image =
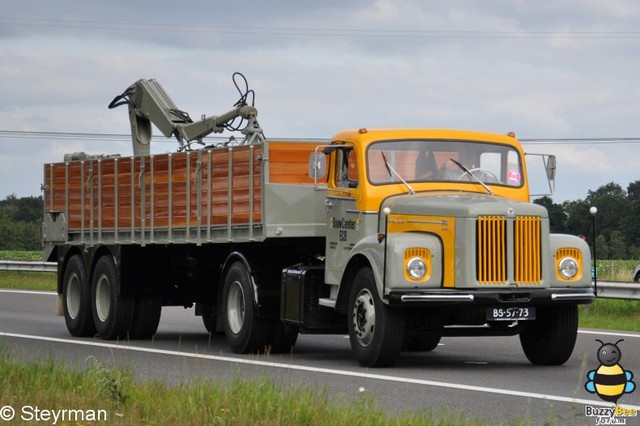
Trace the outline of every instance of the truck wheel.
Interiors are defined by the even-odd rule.
[[[250,353],[263,351],[267,342],[269,331],[270,321],[258,318],[253,301],[253,291],[248,272],[242,263],[236,261],[230,267],[226,275],[223,290],[223,326],[227,340],[235,353]]]
[[[207,332],[214,335],[218,333],[217,329],[218,321],[218,315],[217,310],[206,304],[203,309],[202,318],[203,323]]]
[[[140,297],[136,299],[134,313],[131,325],[129,331],[129,339],[140,340],[149,339],[156,333],[159,323],[161,315],[162,303],[159,298]]]
[[[268,345],[270,349],[270,353],[287,353],[291,351],[297,340],[299,332],[297,328],[287,326],[278,319],[272,325]]]
[[[95,268],[92,286],[92,305],[93,317],[97,333],[104,339],[109,340],[125,337],[130,328],[132,322],[134,310],[134,301],[132,298],[117,294],[116,283],[116,268],[111,256],[102,256],[97,262]]]
[[[349,306],[351,313],[348,325],[351,347],[359,364],[366,367],[388,367],[395,363],[404,344],[404,318],[400,312],[394,310],[382,303],[378,296],[372,271],[370,267],[364,267],[358,271],[354,278],[349,297]]]
[[[441,336],[434,335],[420,336],[410,336],[406,335],[404,345],[404,351],[411,352],[426,352],[434,350],[438,345],[441,339]]]
[[[96,331],[93,321],[91,307],[91,293],[89,285],[87,281],[84,264],[80,255],[73,255],[69,260],[64,271],[63,284],[63,307],[66,326],[71,335],[77,337],[86,337],[95,335]]]
[[[520,341],[525,354],[531,363],[538,365],[560,365],[566,362],[572,354],[576,341],[578,325],[578,309],[576,305],[558,306],[538,307],[537,319],[527,325],[520,334]]]

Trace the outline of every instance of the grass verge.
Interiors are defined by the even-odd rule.
[[[593,304],[580,306],[579,327],[630,331],[640,331],[640,301],[632,300],[602,299],[596,299]]]
[[[350,401],[330,398],[326,391],[316,391],[294,386],[284,387],[267,378],[250,381],[235,380],[225,385],[203,380],[172,387],[161,382],[138,382],[130,370],[106,368],[94,359],[89,359],[86,368],[76,369],[51,360],[38,363],[11,361],[6,350],[0,356],[0,404],[15,409],[17,421],[23,414],[24,407],[37,407],[41,410],[48,410],[50,415],[67,416],[61,424],[84,424],[91,415],[107,424],[199,425],[203,424],[226,425],[403,425],[455,425],[462,424],[479,425],[488,424],[481,420],[468,418],[458,413],[450,412],[406,414],[396,417],[387,415],[367,394],[360,394]]]

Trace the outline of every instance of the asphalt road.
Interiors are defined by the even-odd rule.
[[[230,351],[223,336],[208,336],[199,318],[183,308],[164,308],[158,332],[151,341],[109,342],[93,338],[77,339],[68,334],[62,317],[55,316],[56,294],[0,290],[0,344],[13,358],[42,360],[54,357],[72,365],[83,366],[93,357],[107,365],[125,365],[131,367],[140,379],[164,380],[170,383],[183,383],[196,378],[209,378],[224,382],[240,378],[270,378],[284,385],[301,385],[325,390],[337,401],[361,402],[363,394],[373,397],[389,413],[428,410],[439,412],[444,408],[497,423],[518,419],[540,424],[552,419],[559,424],[596,424],[596,418],[585,416],[585,406],[606,407],[612,406],[584,389],[587,371],[598,368],[597,351],[600,345],[595,339],[614,343],[621,339],[622,366],[635,374],[635,382],[640,386],[640,333],[580,330],[574,354],[564,366],[544,367],[530,365],[522,351],[517,337],[445,338],[432,353],[403,353],[395,367],[386,369],[368,369],[359,367],[351,355],[348,336],[301,335],[291,355],[237,355]],[[623,395],[618,404],[640,410],[640,390]],[[639,417],[626,418],[628,424],[640,424]],[[0,401],[0,406],[10,402]]]

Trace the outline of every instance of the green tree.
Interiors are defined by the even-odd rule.
[[[629,184],[627,188],[627,195],[629,204],[627,212],[621,212],[624,216],[621,222],[621,231],[624,233],[626,241],[628,242],[630,247],[640,247],[640,181],[636,181]],[[631,257],[637,259],[637,256]]]
[[[596,238],[596,255],[597,259],[609,259],[609,248],[606,240],[604,236],[599,234]]]
[[[0,250],[38,250],[42,248],[41,241],[42,201],[42,197],[27,197],[19,198],[14,195],[10,195],[4,200],[0,201]]]
[[[599,209],[596,218],[596,230],[598,235],[603,234],[605,238],[609,239],[613,231],[622,230],[623,219],[625,214],[628,213],[630,204],[626,191],[617,183],[611,182],[593,191],[589,191],[585,201],[590,206],[595,206]]]
[[[544,196],[533,201],[533,203],[540,205],[546,208],[548,212],[550,225],[550,231],[553,233],[566,233],[566,224],[567,216],[562,205],[554,203],[552,199],[548,196]]]
[[[619,259],[627,259],[627,249],[625,239],[621,232],[618,230],[613,230],[609,238],[608,245],[608,259],[618,260]]]
[[[589,212],[589,204],[583,200],[575,200],[573,201],[565,201],[562,206],[566,215],[565,226],[565,232],[569,234],[578,235],[584,235],[588,241],[592,241],[593,236],[592,227],[592,218]]]

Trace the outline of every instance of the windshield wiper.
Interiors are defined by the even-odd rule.
[[[462,164],[455,160],[451,158],[450,157],[450,161],[451,161],[455,164],[467,174],[474,180],[478,183],[483,186],[483,188],[490,194],[488,195],[493,195],[493,190],[490,188],[483,182],[478,178],[466,167]]]
[[[388,162],[384,153],[384,151],[380,151],[386,167],[388,171],[391,176],[395,175],[408,189],[411,195],[416,193],[409,183],[404,180],[400,174],[393,169]]]

